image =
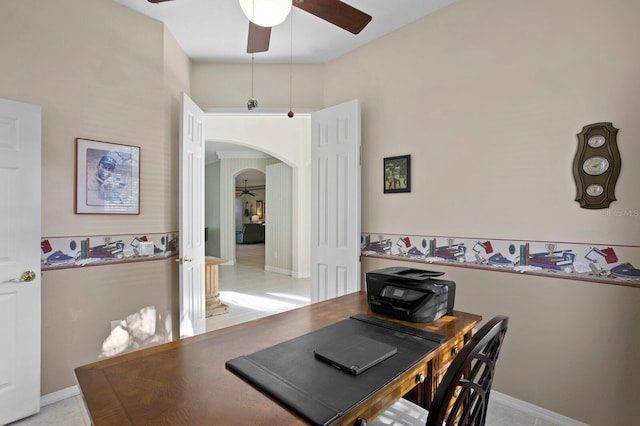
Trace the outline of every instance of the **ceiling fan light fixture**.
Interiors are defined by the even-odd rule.
[[[292,7],[292,0],[239,0],[240,5],[242,10],[248,19],[255,24],[264,27],[272,27],[281,24],[287,17]]]

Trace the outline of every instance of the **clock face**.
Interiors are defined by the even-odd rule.
[[[620,154],[617,147],[617,130],[610,121],[586,125],[578,135],[578,148],[573,163],[573,174],[576,184],[577,194],[575,200],[579,202],[582,208],[593,209],[601,209],[608,208],[611,202],[616,200],[615,195],[615,187],[620,171]]]
[[[593,136],[588,139],[588,145],[593,148],[598,148],[605,144],[605,137],[601,135],[595,135],[597,136]]]
[[[600,175],[604,173],[608,170],[609,166],[609,162],[606,158],[599,156],[595,156],[589,158],[585,160],[582,167],[585,173],[593,176]]]
[[[604,190],[603,186],[599,184],[590,184],[586,189],[586,193],[590,196],[594,197],[598,196],[602,194]]]

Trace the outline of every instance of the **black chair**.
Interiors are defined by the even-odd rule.
[[[449,367],[437,389],[429,411],[402,398],[374,420],[369,422],[369,426],[411,426],[415,425],[430,426],[481,426],[485,425],[488,403],[497,359],[508,325],[508,316],[496,316],[485,324],[469,341],[456,356]]]

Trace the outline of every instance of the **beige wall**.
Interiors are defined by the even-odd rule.
[[[179,92],[189,89],[189,60],[160,22],[142,16],[109,0],[58,0],[52,3],[33,0],[1,1],[0,6],[0,97],[42,105],[42,236],[48,237],[149,233],[160,233],[178,230],[177,157],[179,117]],[[73,368],[98,359],[102,342],[110,332],[110,321],[120,319],[148,305],[154,305],[163,316],[172,315],[177,318],[177,270],[172,260],[50,271],[42,275],[42,393],[46,394],[74,385]],[[75,137],[141,146],[141,211],[139,216],[74,215]]]
[[[165,337],[165,323],[167,319],[174,322],[179,318],[178,307],[173,305],[176,298],[173,281],[177,290],[177,276],[173,262],[169,260],[80,268],[72,270],[43,272],[42,281],[42,396],[77,384],[73,372],[75,368],[98,360],[103,343],[111,332],[110,321],[123,319],[147,306],[154,306],[159,314],[156,318],[156,336]],[[179,335],[174,323],[173,336]]]
[[[357,98],[363,103],[362,230],[371,233],[454,236],[640,245],[640,169],[634,165],[640,158],[640,78],[640,56],[633,40],[640,40],[640,3],[634,0],[601,1],[597,0],[534,1],[512,0],[459,0],[454,4],[327,65],[324,77],[326,106]],[[640,289],[608,285],[430,265],[411,265],[442,270],[458,284],[457,308],[481,313],[486,319],[502,312],[512,318],[495,386],[498,391],[595,426],[626,425],[636,422],[640,415],[633,384],[640,380]],[[623,165],[616,191],[617,199],[607,211],[581,209],[576,201],[572,169],[578,134],[585,124],[609,120],[619,129],[618,140]],[[410,194],[382,194],[382,158],[411,153],[413,186]],[[390,262],[364,259],[362,271],[388,266]]]
[[[462,0],[328,65],[325,76],[325,104],[330,105],[358,97],[363,105],[363,230],[369,232],[504,238],[639,245],[640,239],[640,171],[634,164],[640,156],[638,111],[640,106],[640,55],[631,40],[640,40],[640,28],[635,20],[640,14],[640,2],[632,0],[603,1],[599,0],[528,1],[520,0]],[[619,130],[618,143],[622,157],[622,169],[610,210],[636,213],[625,216],[607,216],[600,210],[580,209],[571,169],[579,132],[585,124],[610,120]],[[412,194],[386,195],[381,191],[383,157],[412,154]],[[366,208],[385,203],[395,204],[392,221],[388,209]]]
[[[217,108],[239,108],[246,111],[247,102],[251,95],[251,62],[242,64],[212,64],[194,63],[192,67],[191,80],[192,98],[202,109]],[[288,111],[290,99],[290,64],[261,64],[257,58],[254,67],[254,97],[259,101],[259,111],[276,108]],[[319,109],[323,107],[324,65],[294,64],[291,78],[293,111],[313,109]]]

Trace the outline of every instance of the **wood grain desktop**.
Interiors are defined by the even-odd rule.
[[[352,315],[360,313],[387,319],[371,312],[367,304],[366,293],[359,292],[235,326],[164,344],[79,367],[74,371],[88,411],[94,425],[145,425],[272,424],[282,425],[305,424],[305,422],[224,368],[227,360],[261,350],[345,319]],[[359,418],[372,419],[409,391],[414,402],[428,406],[436,386],[452,357],[470,336],[473,328],[482,318],[477,315],[454,311],[453,316],[445,316],[434,322],[417,324],[399,321],[395,322],[448,336],[449,340],[349,412],[338,419],[334,424],[351,425]]]

